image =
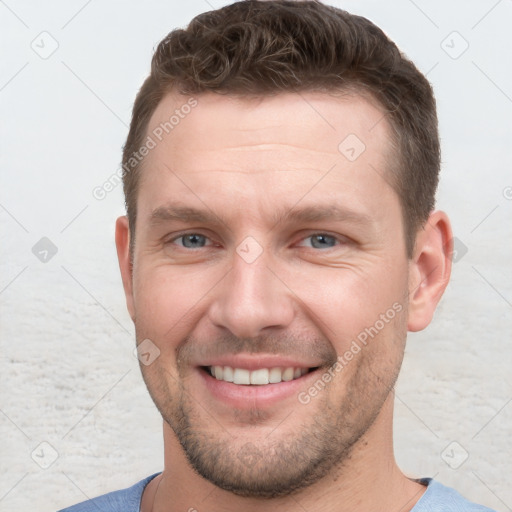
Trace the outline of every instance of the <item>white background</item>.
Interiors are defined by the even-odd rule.
[[[124,210],[120,185],[100,202],[91,192],[118,170],[134,97],[148,71],[153,48],[173,28],[186,25],[195,14],[229,3],[215,0],[133,2],[86,0],[44,2],[7,0],[0,3],[1,68],[0,72],[1,148],[0,219],[1,380],[0,399],[0,511],[25,510],[51,511],[133,483],[163,468],[161,420],[145,389],[133,351],[133,328],[126,310],[114,247],[114,221]],[[512,510],[512,463],[510,437],[512,418],[512,353],[511,202],[512,36],[512,4],[511,0],[451,1],[403,0],[388,2],[352,1],[331,3],[367,17],[382,27],[431,80],[437,95],[444,161],[437,205],[449,213],[461,251],[453,269],[453,277],[432,325],[424,332],[410,336],[397,392],[395,427],[396,454],[401,467],[411,476],[433,476],[473,499],[501,511]],[[59,250],[48,262],[39,261],[31,249],[42,237],[48,237]],[[30,45],[51,50],[52,37],[59,43],[55,53],[43,60]]]

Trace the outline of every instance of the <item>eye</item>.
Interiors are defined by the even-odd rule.
[[[187,249],[198,249],[212,245],[211,240],[206,236],[199,233],[186,233],[175,237],[166,243],[174,244]],[[315,233],[303,239],[298,245],[303,247],[307,240],[311,241],[310,245],[305,245],[316,249],[329,249],[341,244],[341,239],[326,233]]]
[[[340,241],[336,237],[329,235],[325,233],[316,233],[306,237],[300,245],[307,240],[311,240],[311,246],[316,249],[328,249],[333,247]]]
[[[178,245],[185,248],[190,249],[196,249],[201,248],[206,246],[206,241],[209,240],[208,237],[198,233],[186,233],[174,238],[171,240],[169,240],[169,243],[174,243],[181,240],[183,243]]]

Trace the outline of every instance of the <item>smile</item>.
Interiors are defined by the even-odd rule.
[[[217,380],[231,383],[239,385],[265,385],[291,381],[299,378],[309,372],[310,368],[298,367],[284,367],[262,368],[251,370],[240,368],[234,368],[230,366],[207,366],[207,371]]]

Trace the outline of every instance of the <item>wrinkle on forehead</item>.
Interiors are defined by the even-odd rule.
[[[284,93],[258,100],[220,95],[215,93],[205,93],[197,96],[197,106],[169,133],[169,139],[178,148],[192,142],[205,150],[213,148],[266,143],[298,145],[305,149],[327,149],[336,152],[330,143],[333,139],[340,141],[349,133],[357,133],[360,138],[369,140],[389,132],[387,122],[383,117],[383,112],[362,96],[354,95],[337,97],[327,94],[309,92],[301,94],[293,93]],[[167,120],[177,107],[186,102],[186,97],[181,97],[172,92],[164,98],[156,110],[150,122],[149,130]],[[343,104],[346,112],[342,118],[336,110],[337,104]],[[179,130],[186,125],[187,130]]]

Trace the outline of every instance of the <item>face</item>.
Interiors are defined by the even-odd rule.
[[[200,475],[222,488],[244,496],[277,497],[311,485],[344,463],[378,416],[394,384],[402,360],[407,327],[408,266],[399,198],[386,179],[387,169],[392,166],[387,125],[380,110],[362,98],[354,96],[335,97],[313,92],[305,94],[284,94],[259,100],[239,99],[209,93],[197,97],[197,103],[146,156],[138,194],[133,273],[127,286],[128,307],[135,323],[138,344],[148,339],[156,358],[150,365],[141,364],[142,374],[157,408],[174,432],[190,464]],[[189,99],[170,94],[159,106],[150,121],[149,135]]]

